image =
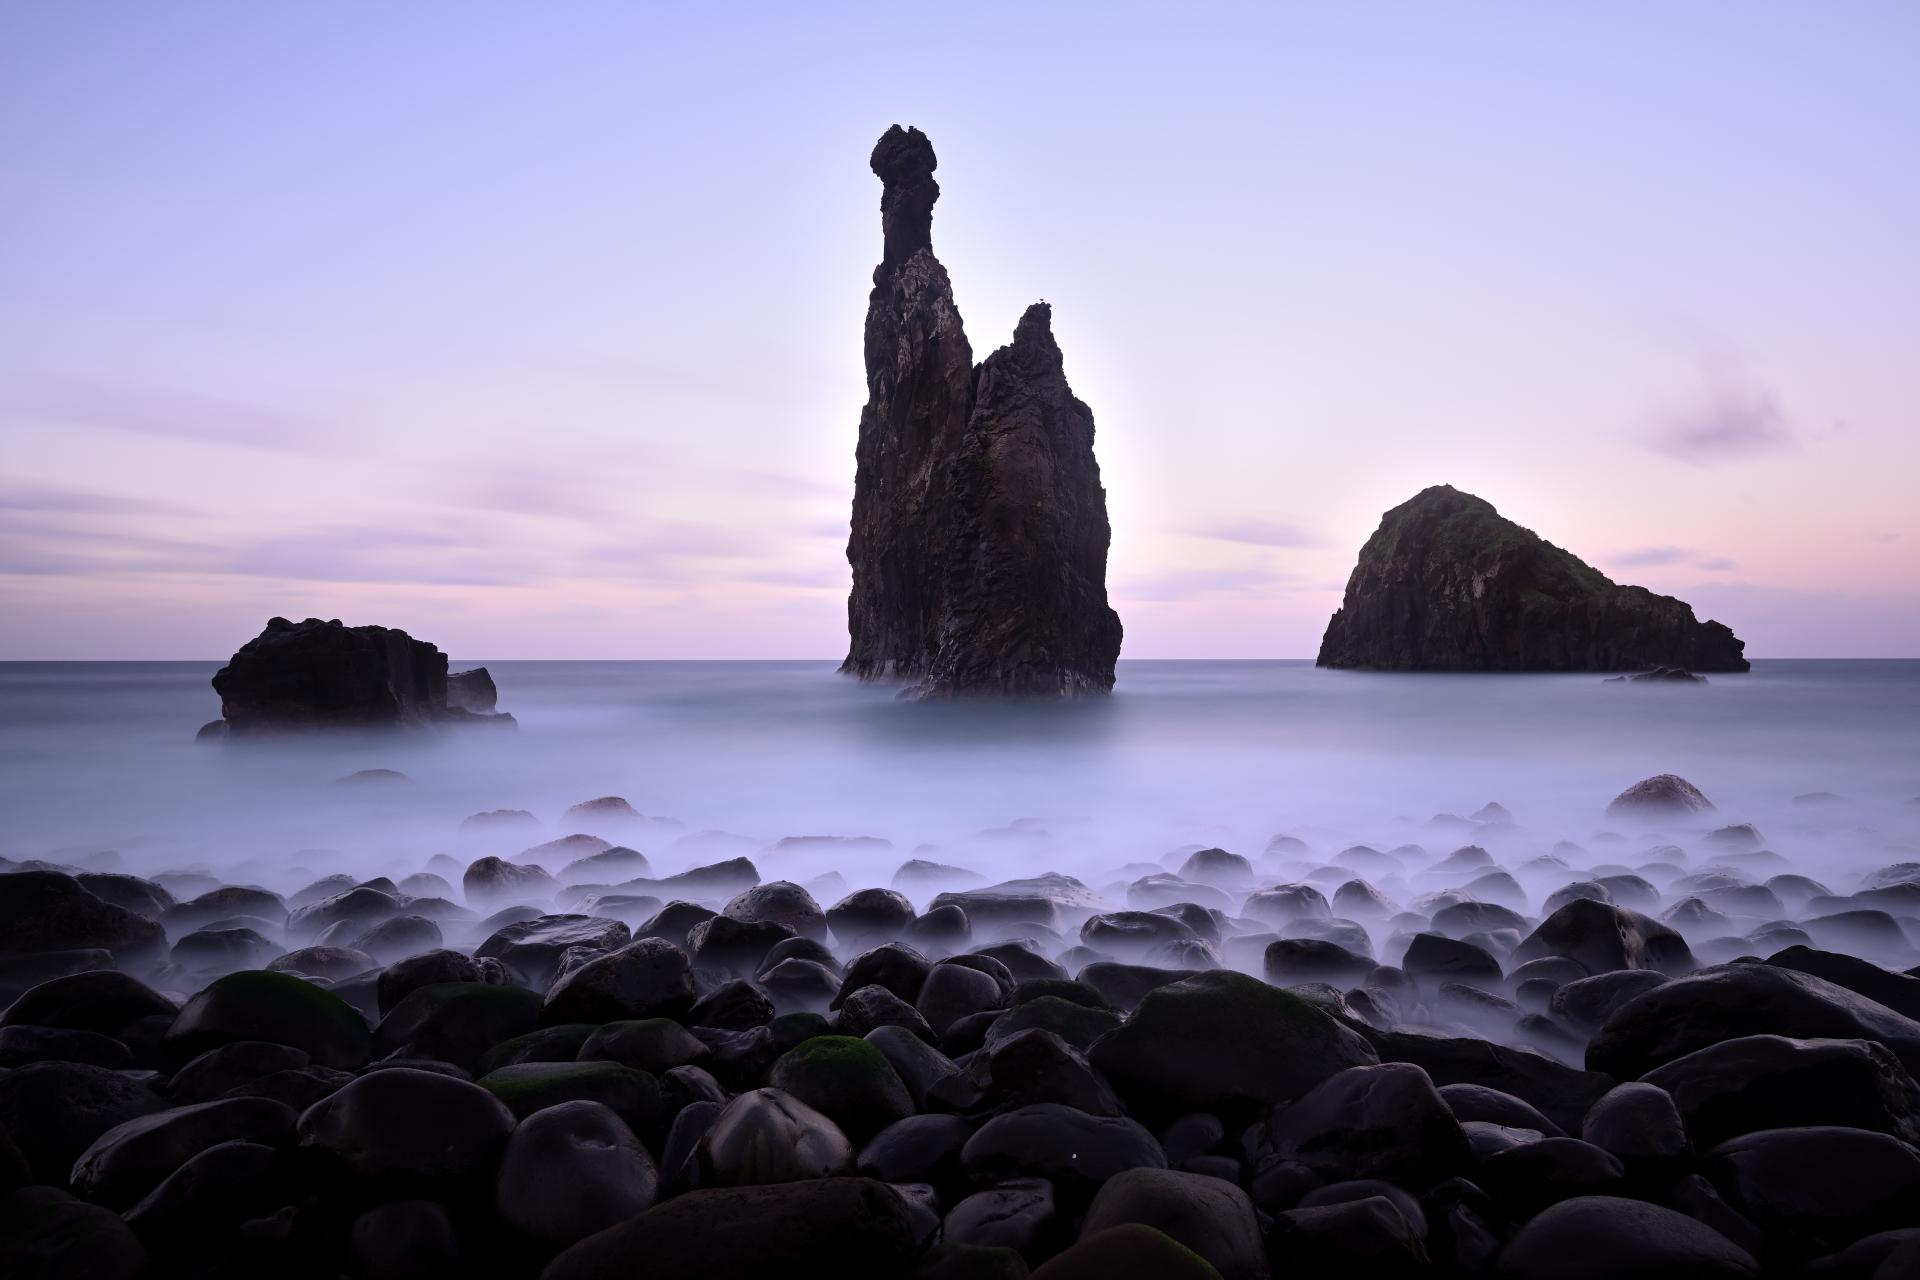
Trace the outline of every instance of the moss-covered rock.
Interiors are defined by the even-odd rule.
[[[221,1045],[246,1040],[267,1041],[302,1049],[315,1064],[343,1069],[357,1068],[370,1059],[371,1038],[365,1019],[354,1008],[329,991],[290,974],[246,969],[215,980],[186,1003],[172,1023],[163,1040],[168,1049],[184,1060]]]
[[[599,1028],[595,1024],[577,1023],[536,1029],[507,1039],[487,1050],[478,1060],[476,1075],[483,1076],[504,1067],[528,1063],[573,1061],[579,1057],[583,1047]]]
[[[516,1117],[523,1118],[557,1103],[579,1100],[597,1101],[614,1111],[644,1140],[657,1142],[665,1120],[665,1105],[658,1081],[652,1074],[613,1062],[532,1062],[498,1068],[476,1082],[502,1101]]]
[[[884,1054],[864,1039],[829,1035],[810,1038],[787,1052],[775,1062],[767,1079],[770,1086],[787,1092],[829,1117],[856,1143],[861,1143],[888,1125],[915,1113],[912,1097]]]

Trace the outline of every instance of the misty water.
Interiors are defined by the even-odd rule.
[[[192,870],[289,894],[325,874],[406,876],[442,853],[461,863],[583,830],[641,850],[659,877],[735,855],[751,857],[763,878],[814,882],[823,907],[847,889],[886,884],[909,856],[961,866],[991,881],[1060,870],[1125,908],[1128,883],[1208,845],[1253,858],[1263,883],[1309,879],[1330,896],[1344,874],[1319,865],[1356,843],[1394,852],[1399,866],[1367,876],[1396,905],[1474,877],[1430,869],[1458,846],[1477,843],[1521,877],[1536,917],[1548,892],[1591,873],[1672,861],[1676,843],[1695,872],[1716,856],[1704,832],[1723,823],[1754,823],[1770,856],[1748,849],[1723,869],[1756,883],[1791,869],[1846,895],[1872,870],[1920,855],[1920,661],[1769,661],[1702,686],[1620,685],[1592,676],[1431,676],[1320,671],[1307,662],[1126,661],[1113,697],[1062,705],[900,702],[890,687],[848,681],[823,662],[488,662],[518,728],[195,744],[194,730],[219,714],[208,663],[0,664],[0,796],[6,857],[105,866],[145,875]],[[1719,809],[1689,829],[1624,830],[1603,817],[1607,801],[1635,780],[1664,771],[1688,777]],[[604,830],[562,818],[568,805],[602,795],[620,795],[655,822]],[[467,816],[492,809],[527,809],[541,827],[462,832]],[[361,769],[396,769],[407,782],[348,786],[338,780]],[[1460,820],[1494,801],[1513,819],[1490,827]],[[859,842],[778,841],[816,836],[871,837]],[[1568,864],[1520,868],[1549,852]],[[1267,850],[1280,834],[1305,844]]]

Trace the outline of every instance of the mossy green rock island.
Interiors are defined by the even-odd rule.
[[[1508,672],[1624,672],[1661,667],[1703,672],[1745,672],[1744,643],[1719,621],[1698,621],[1688,603],[1635,586],[1620,585],[1570,553],[1500,515],[1489,502],[1441,484],[1388,511],[1361,551],[1340,608],[1330,620],[1317,660],[1322,667],[1409,671]]]

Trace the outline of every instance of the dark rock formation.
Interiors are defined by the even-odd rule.
[[[297,624],[275,616],[259,636],[243,645],[211,681],[221,698],[224,723],[230,733],[316,728],[413,726],[454,721],[474,721],[512,725],[512,716],[494,713],[495,689],[484,668],[448,676],[448,658],[431,644],[394,629],[375,626],[347,627],[337,620],[308,619]],[[213,736],[205,726],[199,736]]]
[[[975,366],[946,272],[931,250],[936,158],[926,135],[894,126],[877,143],[870,165],[883,182],[883,262],[876,268],[864,339],[869,398],[861,417],[850,544],[849,652],[841,670],[864,678],[908,679],[919,697],[995,694],[1064,697],[1107,692],[1112,684],[1123,628],[1105,598],[1105,568],[1110,532],[1093,444],[1093,416],[1067,385],[1046,303],[1028,308],[1010,344]]]
[[[1744,643],[1720,622],[1698,622],[1687,603],[1637,587],[1618,585],[1581,560],[1501,516],[1484,500],[1443,485],[1429,488],[1387,514],[1364,548],[1324,636],[1317,664],[1324,667],[1427,671],[1630,671],[1659,667],[1712,672],[1745,671]]]

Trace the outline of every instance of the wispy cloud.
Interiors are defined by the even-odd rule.
[[[73,489],[10,484],[0,486],[0,511],[91,516],[193,515],[193,509],[179,504],[138,496]]]
[[[1741,359],[1723,356],[1703,356],[1700,362],[1701,392],[1688,403],[1660,414],[1652,432],[1641,441],[1649,449],[1692,465],[1709,466],[1772,453],[1794,451],[1801,442],[1783,410],[1776,392],[1757,377]]]
[[[1250,518],[1223,522],[1195,528],[1189,531],[1199,537],[1242,544],[1278,548],[1317,548],[1326,544],[1317,533],[1293,523],[1270,519]]]
[[[0,394],[0,414],[12,418],[279,452],[313,453],[340,449],[340,433],[318,420],[294,411],[235,399],[76,378],[46,378],[12,382]]]
[[[1723,556],[1712,555],[1687,548],[1675,546],[1658,546],[1625,551],[1612,557],[1612,563],[1618,566],[1635,568],[1680,565],[1711,571],[1726,571],[1736,567],[1736,562]]]

